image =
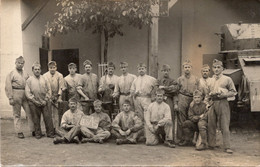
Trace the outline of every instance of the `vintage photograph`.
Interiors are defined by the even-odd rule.
[[[0,0],[0,121],[1,128],[0,155],[0,166],[170,166],[260,166],[260,0]]]

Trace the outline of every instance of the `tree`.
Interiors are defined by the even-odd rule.
[[[61,6],[61,10],[59,12],[55,13],[56,17],[53,21],[47,23],[46,28],[45,34],[49,36],[57,34],[67,34],[68,32],[75,31],[80,32],[90,30],[94,33],[104,34],[105,45],[104,46],[104,62],[107,62],[108,40],[116,35],[123,36],[122,28],[125,23],[139,29],[146,25],[150,25],[152,22],[152,16],[151,5],[155,4],[157,0],[57,0],[57,6]]]

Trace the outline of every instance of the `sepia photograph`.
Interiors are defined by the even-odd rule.
[[[193,166],[260,166],[260,0],[0,0],[0,139],[0,166],[60,166]]]

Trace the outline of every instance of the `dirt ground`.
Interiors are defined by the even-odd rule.
[[[153,165],[157,166],[161,165],[180,166],[260,166],[260,132],[256,130],[249,130],[237,129],[237,132],[231,134],[232,149],[234,150],[233,156],[223,152],[223,149],[219,148],[214,150],[197,151],[192,147],[184,147],[168,148],[163,145],[153,146],[146,146],[142,143],[135,145],[116,145],[113,140],[108,141],[108,143],[102,144],[87,143],[85,144],[63,144],[55,145],[52,143],[52,139],[45,137],[39,140],[33,138],[29,132],[25,122],[23,123],[24,129],[25,139],[18,139],[15,135],[12,120],[5,120],[1,119],[1,165],[35,165],[39,166],[50,165],[59,165],[57,166],[66,165],[72,166],[77,165],[105,165],[109,166],[114,165],[126,165],[130,166],[135,165]]]

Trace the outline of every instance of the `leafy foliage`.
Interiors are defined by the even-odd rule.
[[[108,38],[112,38],[116,35],[123,36],[122,26],[126,23],[136,28],[140,28],[141,29],[144,25],[148,25],[152,23],[152,18],[151,5],[155,4],[157,0],[57,0],[57,4],[61,9],[59,12],[55,13],[56,17],[53,21],[47,23],[46,28],[45,34],[49,36],[54,35],[58,33],[62,34],[66,34],[69,32],[74,31],[78,32],[90,30],[94,33],[104,33],[105,41],[104,58],[106,58],[108,43]]]

